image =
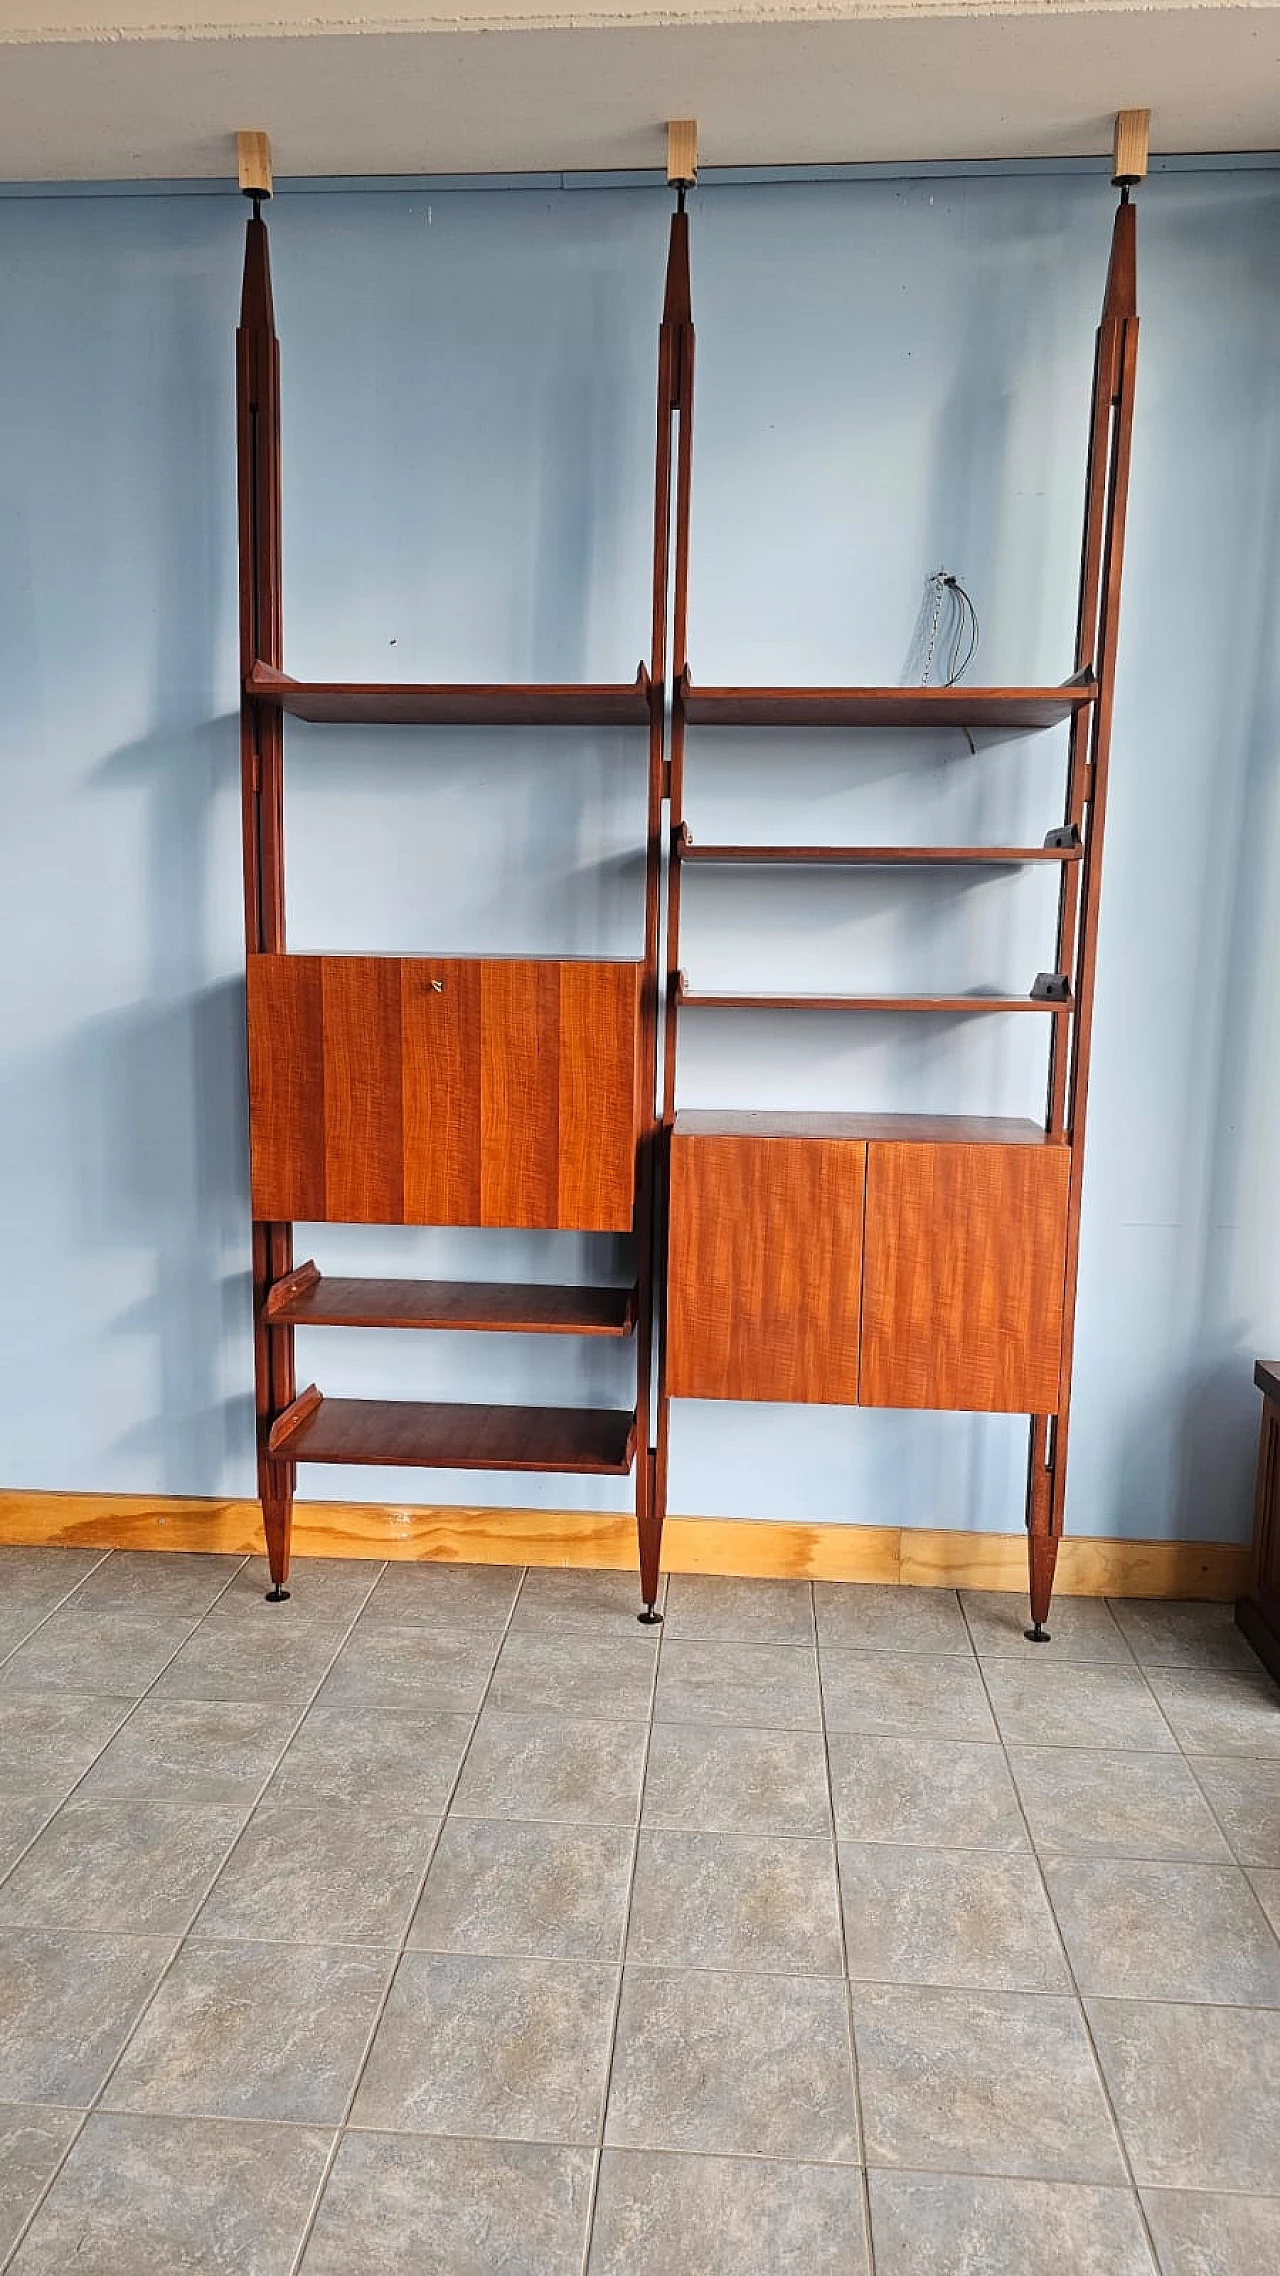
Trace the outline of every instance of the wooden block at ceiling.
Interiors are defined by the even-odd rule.
[[[669,121],[667,127],[668,148],[667,165],[667,180],[672,183],[691,183],[696,180],[698,165],[697,140],[697,121],[692,119]]]
[[[1117,184],[1137,182],[1146,177],[1148,169],[1150,109],[1133,109],[1117,112],[1115,119],[1113,161],[1113,182]]]
[[[270,137],[265,133],[257,131],[239,131],[236,137],[239,187],[242,192],[252,195],[271,196],[273,185]]]

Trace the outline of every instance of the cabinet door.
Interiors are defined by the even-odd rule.
[[[860,1396],[863,1404],[892,1407],[1047,1413],[1058,1409],[1070,1150],[1061,1145],[871,1143],[868,1156]]]
[[[632,1226],[639,1113],[641,966],[636,962],[341,957],[251,956],[248,971],[251,1167],[254,1215],[261,1220],[446,1224],[626,1231]]]
[[[859,1310],[866,1147],[860,1141],[692,1135],[672,1137],[666,1384],[672,1396],[845,1405],[857,1399]]]

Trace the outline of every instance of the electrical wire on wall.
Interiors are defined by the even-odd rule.
[[[948,687],[956,685],[970,666],[977,652],[980,636],[977,614],[971,598],[953,574],[940,567],[927,582],[932,599],[922,678],[922,685],[930,685],[940,641],[947,655],[945,676],[940,684]]]

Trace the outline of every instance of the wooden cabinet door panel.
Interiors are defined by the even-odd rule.
[[[639,1118],[641,967],[637,962],[268,956],[248,960],[252,1208],[257,1219],[477,1225],[627,1231],[632,1225]]]
[[[866,1146],[854,1141],[680,1135],[672,1137],[666,1386],[673,1396],[843,1405],[857,1399],[859,1315]]]
[[[1058,1409],[1070,1154],[1066,1146],[870,1144],[868,1152],[860,1397],[864,1405],[1050,1414]]]

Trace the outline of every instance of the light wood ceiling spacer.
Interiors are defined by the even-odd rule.
[[[696,181],[698,166],[697,135],[697,121],[692,119],[667,121],[667,177],[669,184],[690,185]]]
[[[1150,109],[1132,109],[1118,112],[1115,118],[1113,156],[1113,183],[1118,186],[1135,183],[1144,179],[1148,170]]]
[[[266,133],[257,131],[239,131],[236,136],[239,188],[246,196],[267,197],[272,196],[273,180],[270,138]]]

